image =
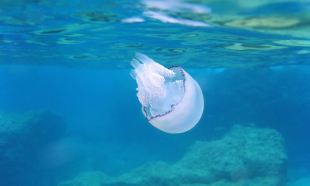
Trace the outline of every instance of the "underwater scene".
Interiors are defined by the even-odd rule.
[[[0,186],[310,186],[310,0],[113,0],[0,0]]]

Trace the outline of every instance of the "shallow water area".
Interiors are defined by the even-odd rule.
[[[309,123],[310,119],[310,1],[278,0],[166,0],[153,1],[149,0],[117,1],[103,0],[1,0],[0,6],[0,186],[88,186],[109,186],[114,185],[147,186],[217,186],[221,185],[234,186],[248,185],[255,186],[308,186],[310,177]],[[196,126],[187,132],[179,134],[167,134],[150,125],[142,112],[136,91],[137,83],[129,75],[132,69],[130,62],[136,53],[143,53],[165,67],[180,66],[200,85],[204,99],[204,109],[202,117]]]
[[[128,60],[130,60],[133,52],[147,53],[157,59],[161,59],[163,65],[181,65],[190,68],[220,68],[229,67],[234,68],[265,67],[277,65],[308,64],[309,54],[298,51],[309,50],[309,1],[289,1],[285,0],[273,1],[253,1],[249,2],[244,0],[228,1],[163,1],[80,1],[54,1],[42,0],[32,1],[20,0],[18,1],[3,1],[0,9],[1,31],[1,64],[19,64],[52,65],[82,68],[104,68],[114,69],[129,68]]]

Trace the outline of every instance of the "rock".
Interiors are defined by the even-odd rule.
[[[287,157],[284,151],[283,143],[284,141],[282,137],[277,131],[270,129],[260,129],[235,125],[232,130],[220,140],[209,142],[196,142],[188,151],[180,161],[173,165],[170,165],[163,162],[157,162],[148,164],[133,170],[118,177],[103,179],[100,176],[101,186],[156,186],[160,185],[171,186],[233,186],[246,185],[257,186],[261,185],[268,186],[282,186],[286,185],[287,179],[286,175],[287,171]],[[59,186],[74,186],[77,179],[80,180],[80,175],[71,181],[62,182]],[[80,182],[80,186],[86,186],[89,182]],[[65,183],[68,185],[63,185]]]
[[[308,178],[302,178],[297,181],[296,181],[287,185],[291,186],[309,186],[310,184],[310,177]]]
[[[260,177],[264,178],[267,177],[275,177],[285,181],[286,171],[286,164],[287,158],[285,154],[284,155],[283,139],[279,133],[274,130],[268,129],[262,129],[243,127],[235,125],[232,131],[221,140],[210,142],[196,142],[182,159],[172,167],[185,170],[203,176],[204,180],[201,180],[201,183],[211,183],[218,180],[224,179],[228,179],[234,182],[237,182],[244,179],[250,179]]]
[[[0,113],[1,120],[0,121],[0,155],[4,155],[11,159],[15,159],[19,156],[24,156],[24,153],[33,153],[30,151],[35,151],[50,142],[61,137],[65,133],[66,129],[66,123],[63,117],[57,115],[49,111],[39,110],[41,111],[35,111],[24,114],[4,113]]]
[[[65,181],[58,185],[61,186],[101,186],[101,183],[110,179],[110,177],[109,176],[104,174],[104,173],[97,171],[93,171],[95,172],[85,172],[80,174],[73,180]]]
[[[62,137],[66,130],[66,122],[63,117],[49,111],[39,110],[41,111],[35,111],[24,114],[9,113],[5,112],[0,112],[0,185],[22,185],[27,183],[26,179],[31,179],[27,173],[38,169],[39,160],[38,160],[41,150],[48,144]],[[16,183],[19,181],[24,184]],[[18,175],[18,179],[16,179],[16,175]]]

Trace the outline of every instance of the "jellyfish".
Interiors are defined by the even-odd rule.
[[[140,53],[136,53],[135,57],[130,63],[134,68],[130,74],[136,81],[138,85],[137,92],[138,90],[137,96],[142,106],[142,111],[148,122],[152,124],[155,127],[167,133],[183,133],[193,128],[199,121],[202,115],[204,107],[204,101],[202,92],[200,87],[198,84],[185,70],[178,66],[172,66],[167,69],[163,66],[157,63],[147,56]]]

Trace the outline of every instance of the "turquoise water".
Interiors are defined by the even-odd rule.
[[[199,1],[181,6],[178,2],[144,1],[44,1],[21,1],[3,1],[1,8],[1,63],[18,64],[35,64],[58,65],[70,67],[88,68],[121,69],[130,67],[128,62],[137,51],[151,55],[166,65],[180,65],[190,68],[255,67],[262,67],[278,65],[308,64],[309,28],[309,1],[255,1],[251,2],[243,1]]]
[[[91,0],[57,1],[29,0],[5,1],[0,2],[0,160],[0,185],[25,185],[44,186],[57,185],[62,181],[74,179],[80,173],[96,171],[115,177],[151,162],[162,161],[171,164],[176,164],[196,141],[208,142],[221,139],[237,124],[247,127],[276,129],[284,138],[284,152],[287,156],[286,169],[287,181],[273,185],[307,185],[306,179],[310,178],[309,124],[310,120],[310,35],[310,1],[268,0],[248,2],[244,0],[228,1],[203,0],[183,1],[105,1]],[[141,105],[136,95],[136,82],[129,74],[132,68],[129,63],[136,52],[143,53],[166,67],[177,65],[185,69],[199,84],[204,96],[205,107],[201,120],[192,130],[181,134],[167,134],[150,125],[141,112]],[[245,184],[254,185],[250,180],[256,176],[249,167],[249,183],[236,182],[228,176],[227,180],[235,185]],[[213,183],[196,182],[191,184],[212,185]],[[85,178],[84,185],[90,184],[91,178]]]

